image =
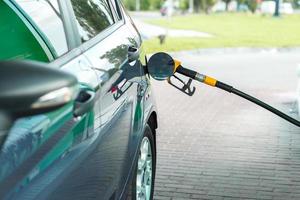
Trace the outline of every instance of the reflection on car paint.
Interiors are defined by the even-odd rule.
[[[12,128],[0,154],[0,162],[5,164],[0,165],[1,182],[0,185],[0,197],[2,200],[4,193],[7,199],[14,199],[13,197],[36,178],[40,175],[67,151],[74,145],[76,145],[76,141],[81,140],[85,129],[85,121],[92,116],[88,115],[84,116],[81,122],[75,125],[71,111],[72,107],[70,104],[64,108],[52,113],[19,120],[17,124]],[[16,188],[8,193],[8,188],[12,187]]]
[[[141,78],[140,74],[141,70],[140,62],[136,62],[135,66],[129,65],[133,63],[128,63],[128,46],[133,44],[129,40],[130,33],[126,26],[121,26],[118,30],[114,32],[108,37],[102,40],[100,45],[96,45],[86,51],[84,54],[91,62],[96,72],[99,79],[101,94],[101,132],[107,140],[101,148],[106,149],[117,148],[105,153],[112,153],[110,159],[112,163],[104,162],[112,169],[104,168],[102,163],[98,163],[100,170],[102,167],[103,173],[97,175],[101,177],[111,177],[113,182],[108,182],[111,184],[100,184],[99,195],[105,199],[109,199],[111,197],[120,195],[123,191],[128,173],[132,168],[134,151],[135,153],[138,142],[138,137],[142,131],[142,120],[136,112],[136,109],[142,109],[142,106],[138,106],[138,101],[137,89]],[[131,68],[135,71],[135,75],[131,77],[128,76]],[[87,187],[84,193],[89,192]],[[111,91],[115,89],[117,90],[113,93]],[[100,154],[105,158],[108,156]],[[113,172],[114,168],[119,170]],[[136,116],[136,121],[133,120]]]
[[[88,42],[69,53],[77,56],[75,58],[67,55],[53,62],[52,65],[75,75],[80,83],[80,88],[94,91],[96,95],[96,103],[92,111],[80,117],[74,117],[72,113],[73,103],[56,112],[30,118],[17,125],[19,128],[10,133],[11,138],[7,141],[6,146],[0,154],[0,162],[7,164],[0,165],[0,199],[20,199],[24,200],[35,199],[70,199],[115,199],[126,193],[126,184],[130,183],[130,175],[135,165],[134,159],[137,154],[139,144],[147,118],[153,110],[151,102],[145,107],[144,94],[148,86],[146,78],[144,81],[143,70],[141,63],[145,60],[141,50],[142,59],[128,63],[128,47],[133,46],[137,48],[142,48],[138,32],[126,24],[118,23],[119,27],[112,32],[109,36],[93,38],[93,44]],[[90,10],[87,9],[79,13],[84,13],[77,25],[82,27],[82,20],[89,15]],[[89,22],[88,26],[97,26],[99,21],[88,17]],[[96,35],[102,27],[89,28],[91,34]],[[52,51],[51,45],[44,43],[44,47]],[[36,56],[29,59],[44,60]],[[82,41],[87,40],[92,35],[87,35]],[[42,53],[44,49],[40,48],[35,51]],[[96,3],[101,1],[89,0],[88,2]],[[34,25],[27,22],[27,26]]]
[[[99,134],[95,134],[89,137],[76,145],[76,138],[70,131],[56,146],[36,167],[32,172],[39,172],[30,183],[30,185],[28,181],[30,177],[23,180],[23,187],[27,182],[27,190],[22,190],[18,189],[15,193],[10,193],[9,199],[20,199],[24,200],[29,199],[43,199],[49,196],[57,186],[57,185],[71,170],[71,169],[76,167],[82,160],[88,156],[93,145]],[[89,129],[93,129],[93,127],[89,126]],[[49,163],[49,160],[53,160],[53,162]],[[55,156],[58,158],[54,160]],[[48,166],[45,164],[49,164]]]
[[[115,114],[110,122],[110,125],[105,127],[105,130],[101,131],[99,135],[97,132],[97,137],[86,158],[80,161],[64,178],[65,188],[57,188],[51,195],[51,199],[59,199],[60,196],[64,196],[65,199],[71,199],[75,198],[84,199],[102,194],[101,198],[108,199],[118,190],[117,186],[122,176],[118,176],[124,168],[127,168],[126,164],[128,157],[126,156],[129,143],[129,133],[131,129],[131,116],[127,114],[131,113],[131,109],[130,109],[132,102],[124,102]],[[72,190],[72,193],[67,192]]]
[[[78,27],[81,37],[82,42],[85,42],[97,35],[99,33],[107,28],[114,23],[113,20],[112,14],[109,7],[107,2],[102,0],[101,1],[91,0],[81,1],[75,0],[71,0],[71,1],[76,18]]]
[[[0,163],[2,163],[0,166],[0,182],[6,177],[11,174],[12,171],[16,168],[27,158],[32,154],[41,143],[42,134],[43,134],[45,130],[48,126],[50,122],[49,118],[45,115],[41,115],[34,117],[21,119],[16,122],[14,126],[10,131],[6,140],[1,150],[0,159]],[[38,127],[35,126],[38,125]]]

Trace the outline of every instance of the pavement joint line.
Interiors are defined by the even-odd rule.
[[[158,112],[160,116],[159,127],[157,133],[157,164],[156,185],[157,191],[153,199],[247,199],[300,199],[300,134],[299,129],[256,107],[232,97],[219,92],[213,91],[201,86],[191,100],[176,90],[170,90],[168,84],[152,83],[157,101]],[[210,55],[184,54],[178,54],[179,58],[190,58],[185,62],[189,66],[199,64],[203,70],[232,80],[235,74],[241,77],[240,83],[245,90],[257,96],[262,96],[281,110],[288,111],[291,104],[285,104],[277,99],[276,94],[287,93],[294,90],[297,84],[296,69],[299,62],[299,53],[291,52],[271,54],[232,54],[214,57]],[[283,84],[279,84],[278,80],[275,75],[269,76],[270,71],[275,74],[284,75],[280,77]],[[260,74],[256,76],[254,82],[251,73]],[[243,61],[243,66],[238,65]],[[220,101],[229,103],[219,103]]]

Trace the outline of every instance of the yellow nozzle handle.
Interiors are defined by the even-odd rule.
[[[174,73],[175,73],[178,67],[181,66],[181,62],[177,60],[174,59],[175,66],[174,67]]]
[[[187,76],[191,78],[196,79],[206,84],[215,87],[217,83],[217,80],[213,78],[208,76],[202,75],[192,70],[184,68],[181,66],[181,62],[177,60],[174,59],[174,73],[177,72],[178,72]],[[202,78],[198,79],[196,78],[197,74],[198,75]]]
[[[207,76],[205,76],[203,84],[204,83],[208,85],[213,86],[213,87],[216,86],[217,80],[211,77]]]

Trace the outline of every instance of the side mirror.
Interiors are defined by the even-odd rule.
[[[48,67],[46,64],[35,62],[5,61],[0,63],[0,113],[4,113],[14,119],[16,118],[30,116],[30,115],[39,114],[55,110],[65,105],[75,99],[78,93],[77,79],[72,75],[62,71]]]
[[[165,80],[172,76],[174,74],[175,68],[175,62],[173,58],[168,54],[166,53],[160,52],[151,56],[147,64],[148,72],[151,76],[152,77],[157,80]]]

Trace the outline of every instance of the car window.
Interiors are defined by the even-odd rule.
[[[109,6],[106,0],[71,0],[71,1],[79,30],[82,42],[85,42],[92,38],[102,31],[109,27],[110,26],[114,23],[113,16]]]
[[[62,19],[57,0],[15,0],[19,5],[33,21],[46,37],[48,41],[47,41],[54,49],[57,55],[60,56],[67,52],[68,50],[67,42],[64,28]]]
[[[0,45],[0,60],[22,60],[24,59],[41,61],[48,62],[49,60],[48,56],[39,42],[28,27],[25,25],[23,21],[15,11],[3,1],[0,1]]]
[[[115,11],[116,11],[118,20],[121,20],[122,18],[121,10],[120,9],[118,0],[111,0],[113,6]]]

